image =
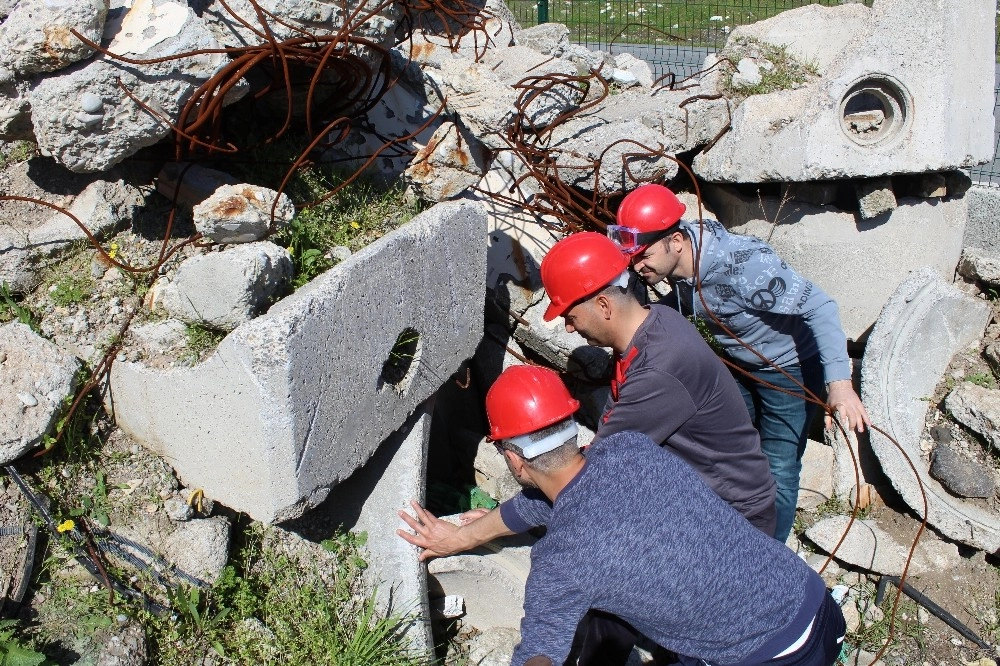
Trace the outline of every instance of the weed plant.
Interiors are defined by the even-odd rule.
[[[323,543],[325,548],[337,554],[337,569],[332,574],[321,572],[318,564],[304,562],[295,556],[264,545],[265,528],[255,523],[245,534],[245,541],[210,591],[182,588],[169,596],[173,615],[170,619],[143,613],[143,620],[154,647],[152,664],[169,666],[199,663],[200,657],[211,650],[236,665],[277,664],[332,664],[338,666],[415,666],[422,661],[411,653],[400,633],[402,618],[379,614],[374,595],[365,591],[359,581],[364,562],[358,550],[361,541],[347,534]]]
[[[57,306],[67,306],[81,303],[88,298],[94,292],[94,282],[90,277],[72,273],[64,275],[51,284],[48,291],[50,297]]]
[[[292,255],[295,271],[293,286],[298,288],[333,266],[335,262],[329,252],[336,246],[344,246],[355,252],[408,221],[419,211],[417,205],[405,199],[402,185],[398,183],[382,188],[372,179],[361,177],[340,190],[335,196],[320,202],[329,192],[346,180],[352,173],[328,164],[314,164],[299,168],[285,186],[284,192],[296,206],[297,214],[291,224],[278,231],[271,240],[287,248]],[[301,149],[308,141],[300,135],[289,134],[282,140],[257,148],[254,160],[231,165],[237,174],[248,181],[276,189],[279,185]]]
[[[788,52],[786,48],[776,46],[751,38],[731,40],[720,54],[735,63],[746,57],[753,57],[759,64],[763,60],[770,61],[772,68],[760,67],[761,81],[755,87],[733,88],[731,81],[732,67],[728,67],[723,90],[729,97],[740,98],[791,89],[816,77],[819,73],[815,63],[800,61]]]
[[[38,333],[40,329],[38,319],[34,312],[28,307],[17,301],[14,296],[8,283],[4,282],[0,284],[0,323],[5,323],[16,320],[22,324],[29,326],[32,330]]]
[[[186,326],[185,333],[187,341],[188,355],[186,360],[192,364],[196,363],[215,349],[225,336],[223,332],[216,331],[199,325],[191,324]]]

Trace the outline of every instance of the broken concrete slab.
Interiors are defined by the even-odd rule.
[[[497,539],[465,554],[431,560],[428,566],[430,596],[460,595],[464,600],[466,612],[462,622],[484,632],[490,632],[496,629],[518,629],[523,615],[524,588],[530,569],[530,549],[536,538],[526,534]],[[457,516],[444,518],[457,523]]]
[[[485,286],[485,211],[473,202],[449,202],[436,206],[357,253],[274,306],[266,314],[234,329],[207,360],[194,367],[159,371],[129,362],[115,362],[110,379],[110,403],[120,428],[169,461],[187,486],[201,488],[217,501],[267,523],[289,519],[320,503],[333,487],[366,462],[380,444],[473,353],[483,333],[482,299]]]
[[[872,219],[890,212],[897,207],[897,202],[890,178],[877,178],[855,181],[855,192],[857,197],[860,217],[864,220]]]
[[[172,131],[163,118],[173,121],[193,91],[228,62],[226,54],[209,53],[143,65],[140,70],[101,55],[39,79],[31,93],[33,130],[42,155],[50,155],[76,173],[103,171],[143,148],[157,142]],[[219,44],[190,7],[170,0],[149,0],[109,12],[102,41],[110,52],[138,59],[154,59],[205,49],[219,49]],[[122,86],[159,113],[155,115],[146,111],[124,92]]]
[[[934,448],[929,474],[956,496],[968,498],[992,498],[996,491],[996,482],[993,471],[957,451],[954,447],[940,444]]]
[[[975,247],[964,247],[957,270],[964,278],[981,281],[1000,287],[1000,256],[994,251],[985,250]]]
[[[794,9],[733,33],[730,40],[749,33],[780,48],[788,42],[787,35],[801,35],[792,46],[817,57],[819,77],[804,88],[750,96],[733,111],[732,128],[711,150],[695,157],[694,170],[708,181],[742,183],[868,177],[966,168],[991,161],[994,152],[993,119],[995,2],[970,3],[963,0],[885,0],[874,5],[867,20],[861,16],[866,10],[851,6]],[[834,24],[840,14],[855,16],[845,27],[831,30],[832,40],[809,38]],[[950,102],[963,99],[960,109]]]
[[[73,395],[77,384],[77,373],[81,366],[77,359],[35,333],[26,324],[11,322],[0,326],[0,464],[8,464],[40,444],[61,415],[65,400]]]
[[[151,290],[150,301],[155,309],[161,307],[174,318],[192,324],[223,331],[232,331],[240,324],[257,316],[289,289],[294,270],[291,256],[286,249],[268,241],[231,246],[220,252],[211,252],[191,257],[183,261],[171,278],[160,278]]]
[[[945,407],[954,419],[983,438],[988,447],[995,448],[1000,447],[1000,390],[986,388],[967,382],[962,382],[949,393],[945,400]]]
[[[610,194],[633,189],[638,183],[672,179],[678,171],[677,163],[665,154],[666,142],[661,133],[635,120],[609,122],[596,116],[575,116],[554,128],[548,149],[558,168],[560,177],[565,184],[579,187],[588,191]],[[599,167],[595,172],[594,163],[600,159]]]
[[[124,225],[131,223],[136,212],[144,203],[142,191],[121,179],[116,181],[97,180],[89,185],[73,199],[68,211],[80,221],[94,237],[102,240]],[[45,224],[28,231],[28,243],[33,250],[49,254],[63,249],[72,242],[87,240],[87,235],[72,218],[61,213],[54,213]]]
[[[800,202],[784,202],[776,197],[748,197],[727,186],[708,186],[701,189],[706,202],[731,232],[752,235],[767,240],[782,258],[817,284],[839,304],[842,327],[849,340],[862,340],[879,315],[885,303],[907,273],[926,265],[932,266],[943,279],[951,281],[961,250],[961,238],[967,216],[967,201],[963,198],[945,200],[903,199],[887,219],[859,222],[853,214]],[[936,238],[929,244],[926,238]]]
[[[834,457],[833,448],[822,443],[812,440],[807,440],[806,448],[801,460],[802,466],[800,474],[799,491],[797,503],[797,508],[806,509],[814,509],[832,498],[834,493],[833,473]]]
[[[301,36],[304,29],[310,35],[325,36],[334,34],[343,29],[347,18],[354,20],[350,30],[352,36],[367,39],[384,46],[391,46],[390,42],[395,26],[402,14],[400,6],[394,3],[384,4],[369,0],[340,3],[317,2],[313,0],[257,0],[256,5],[282,20],[268,20],[268,29],[278,41]],[[265,40],[259,33],[261,27],[256,17],[254,4],[246,0],[192,0],[190,4],[208,25],[216,39],[223,45],[230,47],[257,46]],[[360,16],[368,17],[362,22],[356,19]]]
[[[411,647],[423,654],[431,654],[433,645],[428,618],[427,568],[417,559],[418,549],[396,535],[396,528],[407,528],[397,514],[401,509],[411,512],[410,500],[425,505],[427,449],[430,435],[434,398],[420,405],[402,427],[386,439],[364,466],[331,491],[330,497],[316,510],[332,523],[356,532],[366,532],[368,536],[365,546],[369,567],[366,571],[371,586],[376,589],[380,605],[392,613],[410,618],[404,630]]]
[[[861,397],[873,421],[887,433],[888,437],[876,431],[871,432],[871,444],[882,465],[882,469],[906,503],[938,530],[950,538],[992,552],[1000,548],[1000,516],[953,497],[929,475],[919,447],[929,402],[954,353],[978,342],[992,313],[988,303],[968,296],[944,281],[928,266],[907,277],[888,301],[868,340],[862,374]],[[912,462],[917,474],[916,479],[907,459]]]
[[[23,76],[58,70],[88,57],[94,53],[93,49],[72,34],[71,30],[75,30],[91,41],[100,43],[108,10],[108,0],[86,0],[70,2],[53,2],[49,0],[20,0],[0,27],[0,66]],[[86,108],[88,99],[83,98],[80,103]],[[100,104],[99,98],[92,103]]]
[[[968,203],[968,219],[963,239],[963,246],[987,249],[1000,247],[1000,188],[974,186],[967,191],[966,196]]]
[[[910,544],[900,544],[873,520],[855,519],[834,556],[836,560],[867,570],[886,575],[900,575],[906,562]],[[828,553],[837,545],[844,533],[850,520],[849,516],[834,516],[823,520],[806,530],[806,534],[815,544]],[[935,570],[944,570],[958,559],[957,549],[953,558],[941,558],[939,554],[933,556],[919,543],[908,570],[909,574],[916,575]]]
[[[522,30],[518,44],[528,47],[542,54],[560,57],[569,44],[569,28],[563,24],[557,23],[542,23]]]

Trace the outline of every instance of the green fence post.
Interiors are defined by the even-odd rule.
[[[548,0],[538,0],[537,5],[537,9],[538,23],[540,24],[549,22],[549,11]]]

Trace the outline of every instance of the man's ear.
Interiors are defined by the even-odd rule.
[[[515,476],[520,477],[524,464],[524,460],[510,449],[504,449],[503,454]]]
[[[597,308],[603,319],[610,321],[612,309],[612,300],[605,294],[601,294],[594,298],[593,303],[594,307]]]

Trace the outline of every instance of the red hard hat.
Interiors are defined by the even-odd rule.
[[[493,384],[486,395],[486,410],[490,426],[490,438],[497,441],[531,433],[557,423],[573,414],[579,407],[579,402],[573,399],[557,373],[550,369],[537,366],[522,365],[511,367],[504,371]]]
[[[543,258],[541,265],[541,275],[543,286],[551,301],[543,316],[546,322],[564,314],[573,304],[596,293],[608,285],[629,266],[629,258],[608,237],[595,232],[581,232],[569,236],[556,243]]]
[[[641,233],[664,231],[675,225],[681,218],[687,208],[669,188],[656,184],[648,184],[639,187],[627,195],[621,202],[616,215],[618,225],[632,228]]]

